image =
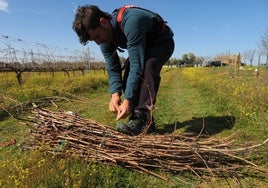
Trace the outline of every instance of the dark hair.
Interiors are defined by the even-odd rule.
[[[84,6],[79,6],[76,11],[75,18],[73,22],[72,28],[75,30],[79,38],[80,43],[84,45],[86,45],[90,37],[89,36],[87,31],[89,30],[87,29],[96,29],[100,24],[100,18],[111,19],[111,15],[109,13],[101,11],[97,6],[93,5],[86,5]]]

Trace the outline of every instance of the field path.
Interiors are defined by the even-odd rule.
[[[175,68],[168,71],[164,69],[162,75],[162,79],[157,100],[155,113],[155,117],[157,125],[161,127],[161,125],[170,132],[174,129],[174,124],[176,121],[176,128],[183,128],[183,130],[192,131],[198,132],[201,128],[204,120],[206,127],[205,131],[209,134],[215,134],[222,131],[223,129],[232,127],[233,123],[232,121],[233,117],[230,117],[219,114],[216,109],[216,106],[211,103],[209,103],[207,98],[202,94],[202,90],[190,82],[184,77],[182,73],[183,69]]]

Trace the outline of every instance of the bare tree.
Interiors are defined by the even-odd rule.
[[[261,54],[266,55],[266,65],[268,68],[268,29],[266,29],[266,31],[261,35],[261,39],[260,48]]]
[[[254,50],[248,50],[244,52],[242,56],[243,57],[243,61],[245,64],[248,60],[249,61],[249,65],[252,66],[254,57],[256,51]]]

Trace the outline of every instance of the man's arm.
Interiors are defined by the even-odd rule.
[[[116,51],[116,48],[109,45],[103,44],[100,45],[100,46],[102,53],[104,56],[106,63],[106,67],[108,74],[109,78],[110,92],[111,96],[114,93],[119,93],[120,96],[122,93],[122,73],[120,61],[118,55]]]

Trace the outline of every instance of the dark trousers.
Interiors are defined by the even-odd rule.
[[[157,42],[148,46],[146,50],[145,69],[140,81],[140,89],[135,98],[133,102],[132,110],[137,110],[143,113],[148,117],[150,110],[147,108],[154,105],[156,101],[156,98],[160,83],[161,79],[160,74],[160,72],[164,64],[168,61],[172,54],[174,50],[174,43],[173,39],[168,39],[168,40]],[[126,74],[124,79],[126,79],[129,70],[129,66],[127,66],[125,71],[125,75]]]

